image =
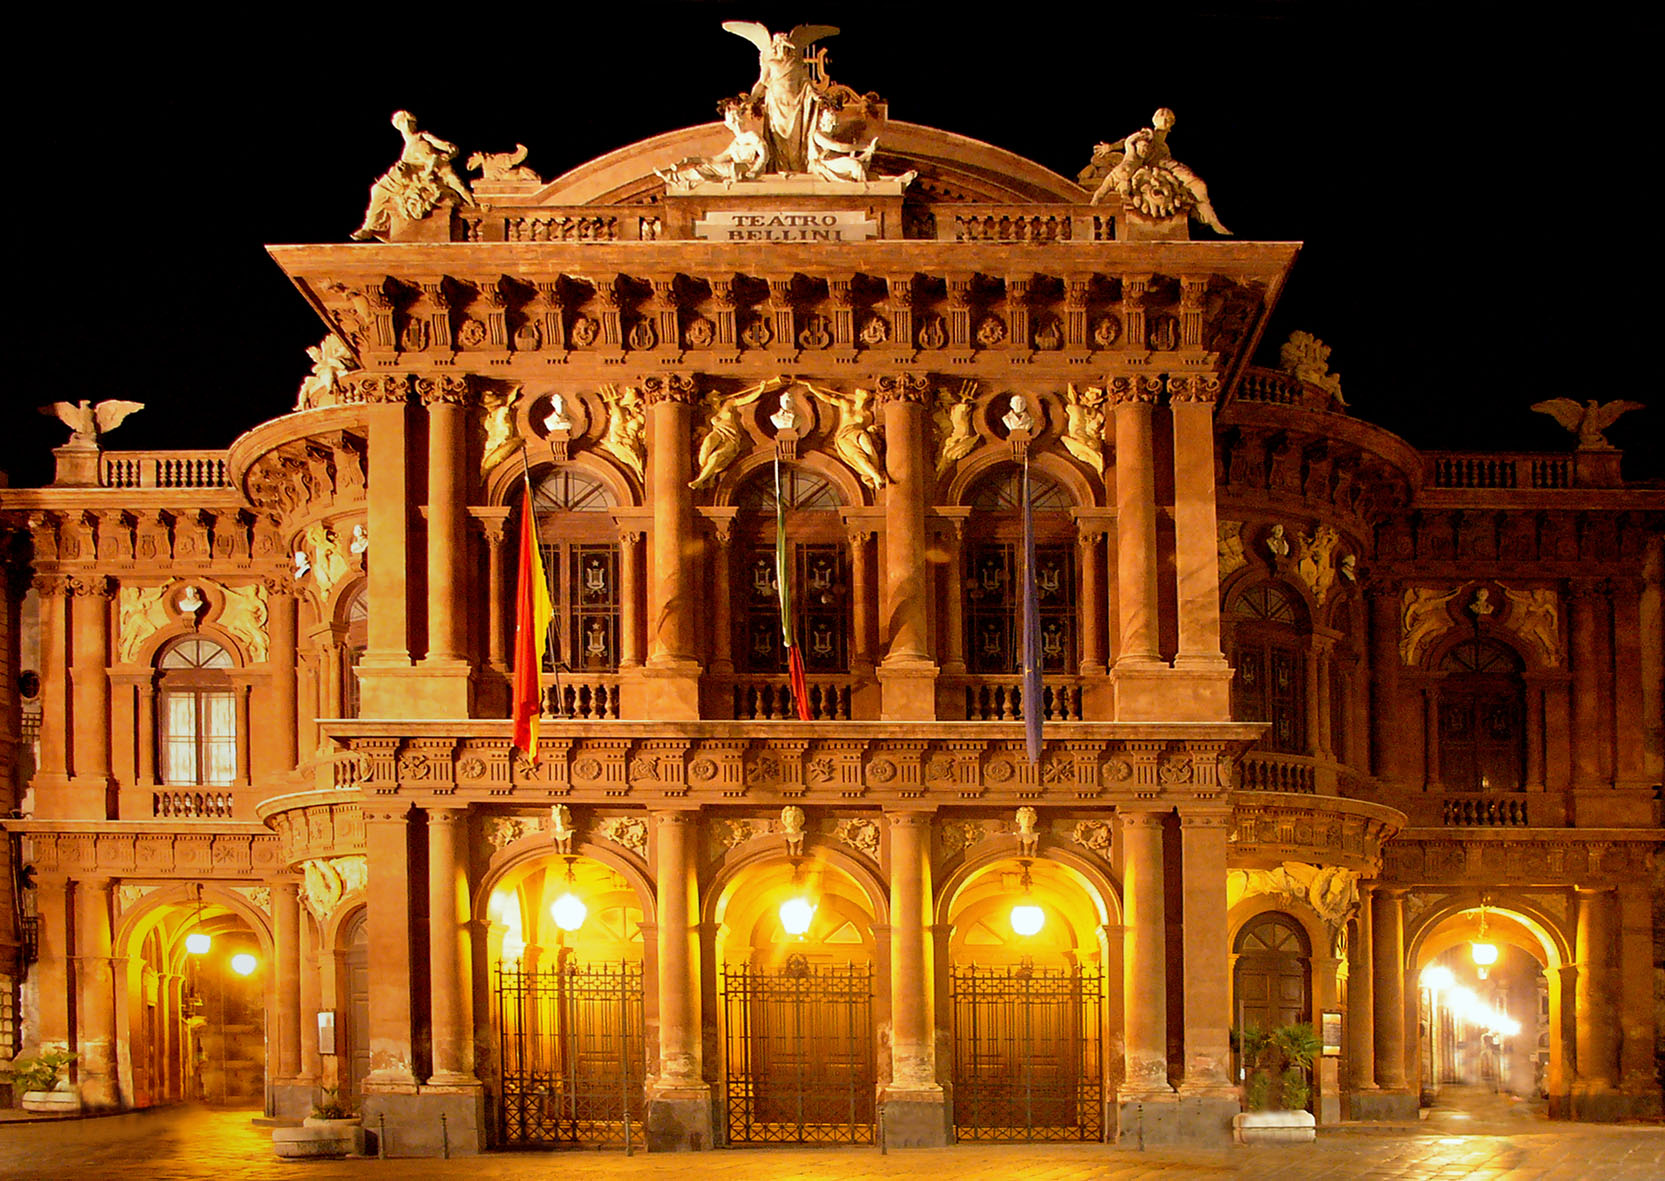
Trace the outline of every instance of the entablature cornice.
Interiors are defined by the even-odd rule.
[[[283,870],[278,836],[259,823],[181,821],[170,823],[103,821],[6,820],[0,826],[24,836],[29,845],[27,858],[44,880],[64,880],[87,874],[152,878],[266,877]]]
[[[1429,885],[1616,885],[1626,881],[1651,881],[1656,856],[1665,837],[1665,828],[1482,829],[1457,831],[1447,828],[1406,828],[1387,849],[1382,870],[1382,883],[1406,887]]]
[[[544,739],[539,765],[530,768],[509,746],[509,723],[489,720],[446,724],[341,720],[323,723],[354,768],[349,778],[364,799],[383,796],[463,799],[655,804],[672,799],[690,803],[865,802],[927,807],[954,804],[1092,803],[1173,807],[1227,799],[1233,762],[1259,736],[1261,727],[1248,725],[1065,723],[1049,727],[1040,766],[1027,762],[1021,726],[992,723],[845,724],[726,722],[605,722],[565,724]]]
[[[1287,861],[1348,868],[1373,878],[1382,868],[1384,849],[1406,825],[1406,814],[1390,807],[1363,800],[1298,793],[1253,791],[1235,793],[1228,839],[1228,866],[1233,869],[1273,868]]]

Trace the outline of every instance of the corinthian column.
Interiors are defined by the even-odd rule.
[[[647,402],[649,481],[653,509],[648,618],[649,716],[668,720],[697,718],[700,668],[696,652],[699,615],[706,601],[693,552],[698,545],[689,483],[692,469],[691,440],[694,385],[688,377],[675,375],[644,382]]]
[[[397,682],[384,682],[380,672],[411,667],[407,586],[410,514],[407,405],[410,381],[405,376],[373,375],[358,379],[358,390],[364,399],[367,430],[367,532],[375,543],[368,562],[367,646],[359,663],[360,715],[365,718],[408,716],[408,706]]]
[[[946,1138],[942,1109],[945,1095],[937,1079],[933,946],[930,927],[932,894],[930,853],[931,817],[929,813],[889,813],[890,826],[891,968],[892,1078],[883,1095],[887,1128],[894,1131],[906,1127],[908,1143],[941,1144]]]
[[[647,1135],[649,1150],[711,1147],[710,1089],[704,1078],[702,1044],[696,813],[663,809],[652,814],[657,880],[657,988],[660,1074],[651,1094]]]
[[[1124,925],[1126,942],[1123,955],[1126,1065],[1121,1097],[1134,1099],[1172,1093],[1168,1077],[1167,1034],[1167,984],[1163,849],[1163,812],[1119,812],[1124,850]]]
[[[1403,890],[1377,886],[1372,893],[1372,952],[1375,1008],[1374,1029],[1375,1084],[1383,1090],[1403,1091],[1407,1085],[1405,1061],[1405,1019],[1403,933]]]
[[[111,782],[109,665],[111,580],[101,575],[71,578],[69,585],[72,607],[73,759],[72,793],[76,818],[106,820]]]
[[[878,381],[885,432],[885,466],[888,483],[884,493],[885,525],[882,613],[890,639],[889,649],[877,671],[881,684],[881,718],[888,720],[927,720],[935,718],[935,682],[937,671],[929,646],[930,565],[927,558],[926,507],[929,494],[924,456],[925,400],[929,389],[924,379],[905,375]]]
[[[428,922],[429,926],[432,1063],[431,1085],[475,1085],[472,1009],[472,936],[469,928],[467,808],[432,807],[427,810],[429,861]]]

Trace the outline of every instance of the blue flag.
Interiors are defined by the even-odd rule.
[[[1042,748],[1042,716],[1044,709],[1039,609],[1036,573],[1036,549],[1028,463],[1025,457],[1023,478],[1022,529],[1023,533],[1022,592],[1022,667],[1021,702],[1028,760],[1035,765],[1039,765]]]

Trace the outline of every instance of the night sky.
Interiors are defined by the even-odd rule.
[[[14,486],[43,482],[67,429],[32,410],[53,400],[132,398],[149,404],[107,440],[111,448],[223,447],[244,429],[289,410],[322,327],[262,248],[269,243],[343,242],[360,221],[369,186],[400,148],[388,114],[401,107],[466,152],[530,145],[528,165],[549,179],[602,153],[667,130],[714,119],[714,102],[755,80],[756,50],[719,28],[723,19],[834,23],[844,31],[827,42],[833,79],[887,97],[893,117],[984,139],[1074,178],[1097,141],[1125,136],[1164,104],[1178,113],[1171,149],[1207,181],[1221,219],[1241,237],[1306,243],[1257,359],[1275,364],[1277,345],[1296,327],[1325,339],[1354,412],[1424,447],[1569,450],[1571,437],[1528,405],[1554,395],[1648,402],[1611,430],[1631,478],[1664,476],[1665,407],[1650,360],[1659,306],[1646,238],[1662,202],[1644,162],[1658,153],[1643,115],[1658,110],[1654,28],[1642,26],[1644,7],[1273,3],[880,5],[823,2],[451,6],[443,17],[399,5],[357,6],[368,17],[221,10],[214,23],[85,24],[13,44],[9,72],[11,428],[0,443],[0,463]]]

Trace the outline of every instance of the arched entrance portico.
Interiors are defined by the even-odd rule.
[[[1050,856],[1012,855],[1017,851],[995,849],[948,881],[940,911],[948,920],[947,992],[952,1032],[952,1127],[959,1140],[1014,1141],[1097,1141],[1105,1138],[1106,1018],[1119,1023],[1119,1014],[1110,1014],[1108,977],[1119,977],[1119,947],[1112,956],[1107,934],[1113,895],[1079,867]]]

